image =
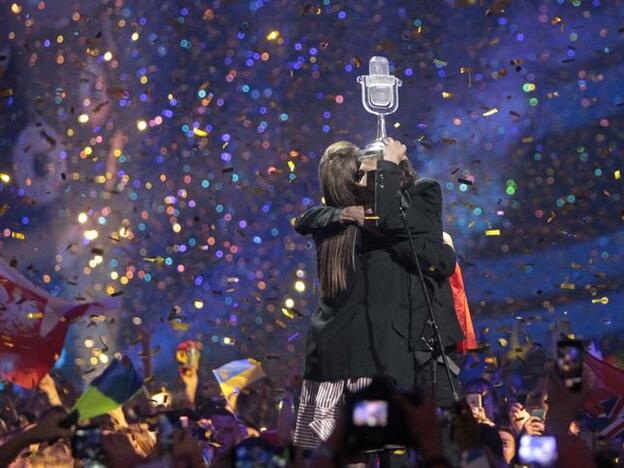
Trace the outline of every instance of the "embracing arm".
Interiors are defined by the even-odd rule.
[[[345,225],[351,223],[356,224],[360,226],[364,225],[364,206],[350,206],[343,208],[338,208],[325,205],[318,205],[310,208],[296,218],[294,229],[301,235],[314,234],[330,234],[338,232]]]

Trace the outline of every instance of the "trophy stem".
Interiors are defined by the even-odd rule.
[[[380,140],[386,137],[386,130],[385,119],[383,114],[378,114],[377,117],[377,140]]]

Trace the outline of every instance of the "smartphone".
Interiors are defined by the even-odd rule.
[[[361,400],[363,401],[358,401],[354,404],[352,416],[354,426],[380,427],[386,427],[388,424],[388,415],[389,405],[388,401],[380,400]]]
[[[527,408],[528,411],[531,416],[538,418],[543,421],[544,419],[545,421],[545,409],[540,407],[537,407],[533,408]]]
[[[350,454],[368,450],[376,450],[391,447],[399,447],[408,445],[405,415],[393,402],[394,393],[399,392],[392,381],[386,377],[377,376],[373,378],[369,386],[355,393],[348,393],[345,404],[346,418],[346,430],[345,451]],[[418,405],[423,400],[419,392],[400,393],[414,405]]]
[[[477,411],[483,407],[483,403],[482,394],[478,393],[474,393],[470,394],[466,394],[466,401],[473,411]]]
[[[582,340],[572,339],[563,339],[558,341],[557,346],[557,351],[555,365],[556,371],[560,378],[562,378],[568,388],[574,391],[580,391],[582,387],[583,357],[584,351]]]
[[[91,426],[87,427],[80,427],[75,430],[71,440],[71,446],[74,459],[79,460],[86,466],[93,467],[104,466],[105,457],[101,449],[101,428],[97,426]]]
[[[549,466],[553,465],[557,458],[557,449],[555,436],[539,436],[523,435],[520,440],[520,444],[518,452],[520,462],[523,464],[536,464],[542,466]]]
[[[293,459],[293,452],[291,447],[278,447],[273,445],[261,438],[252,438],[244,441],[233,448],[233,466],[237,468],[254,468],[260,466],[281,467],[285,467],[290,465]]]

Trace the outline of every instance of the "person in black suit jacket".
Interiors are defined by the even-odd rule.
[[[432,333],[425,301],[399,208],[399,192],[408,198],[407,219],[445,347],[451,347],[464,336],[456,317],[448,278],[454,271],[456,259],[454,249],[444,241],[442,226],[442,195],[439,183],[431,178],[415,178],[403,144],[388,138],[383,160],[367,159],[360,163],[358,147],[347,141],[335,142],[325,150],[319,165],[319,177],[325,204],[310,208],[296,219],[295,228],[300,234],[314,236],[321,293],[317,310],[313,313],[307,335],[304,379],[294,443],[309,447],[323,439],[322,419],[331,429],[336,408],[344,402],[335,392],[351,390],[350,384],[358,388],[374,375],[390,376],[398,386],[410,388],[415,384],[431,384],[431,367],[422,365],[432,357]],[[368,220],[363,207],[374,202],[378,219]],[[374,194],[366,190],[368,174],[375,170]],[[437,380],[440,384],[447,376],[441,371]],[[453,402],[438,399],[438,404],[448,406]],[[318,429],[312,438],[309,427]],[[438,397],[449,400],[450,393]],[[324,385],[333,389],[323,393]]]

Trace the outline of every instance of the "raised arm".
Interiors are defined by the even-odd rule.
[[[402,193],[406,202],[406,219],[419,260],[424,273],[436,277],[444,278],[451,276],[455,269],[456,255],[453,247],[443,240],[442,225],[442,192],[438,182],[429,178],[422,178]],[[416,270],[416,264],[409,245],[409,241],[400,209],[400,177],[399,166],[392,162],[382,160],[378,162],[376,178],[376,213],[379,217],[377,226],[381,232],[385,233],[392,244],[398,260],[412,270]]]

